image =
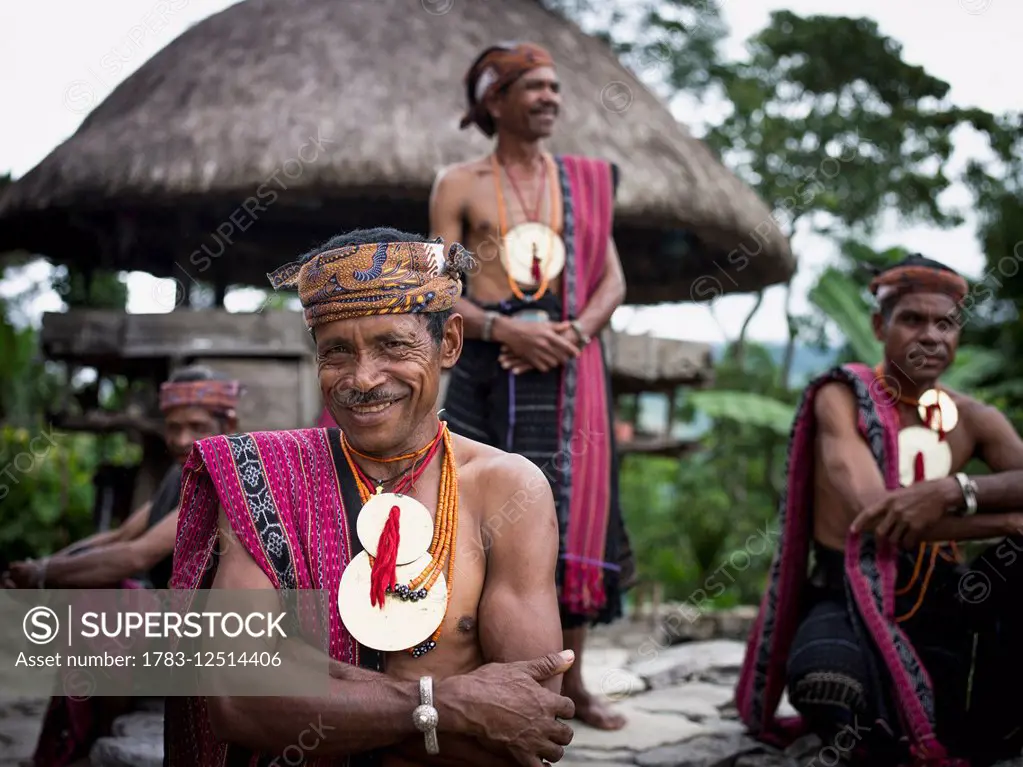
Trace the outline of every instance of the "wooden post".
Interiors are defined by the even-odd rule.
[[[670,439],[672,435],[672,430],[675,422],[677,402],[679,387],[675,386],[666,394],[668,401],[668,408],[667,425],[665,437]]]

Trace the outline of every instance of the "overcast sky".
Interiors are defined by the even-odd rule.
[[[233,4],[234,0],[103,0],[85,3],[64,0],[0,3],[0,103],[5,107],[0,126],[0,173],[24,174],[75,131],[89,109],[156,52],[196,22]],[[1023,94],[1018,83],[1018,36],[1023,27],[1023,0],[860,0],[851,6],[828,0],[718,0],[732,32],[728,51],[741,56],[743,41],[767,23],[769,11],[786,8],[802,15],[840,12],[875,18],[884,33],[902,42],[904,58],[951,84],[951,99],[959,105],[979,107],[996,113],[1023,108]],[[706,305],[619,312],[614,325],[628,330],[705,341],[720,341],[734,336],[753,301],[748,295],[719,300],[712,316]],[[903,245],[922,252],[974,277],[982,272],[984,262],[971,216],[966,225],[950,232],[921,227],[907,228],[892,221],[874,243],[878,246]],[[834,254],[827,242],[798,234],[793,242],[800,261],[796,309],[806,308],[805,292]],[[168,311],[167,285],[137,272],[129,277],[129,311]],[[781,340],[786,336],[782,288],[772,288],[750,331],[758,340]],[[984,145],[977,137],[965,132],[956,135],[956,165],[983,154]],[[676,116],[700,132],[705,116],[720,110],[720,104],[682,107]],[[251,296],[234,294],[228,298],[228,309],[247,310],[258,304]],[[28,278],[46,275],[44,270],[0,286],[5,295],[24,286]],[[952,190],[943,201],[959,206],[969,201],[964,189]],[[52,294],[35,303],[36,311],[58,309],[60,301]],[[442,0],[455,13],[460,0]],[[433,11],[440,0],[423,0]],[[163,18],[162,27],[154,29],[153,18]]]

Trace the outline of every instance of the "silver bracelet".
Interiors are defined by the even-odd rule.
[[[46,573],[49,560],[49,557],[45,557],[37,563],[38,570],[37,583],[37,589],[44,589]]]
[[[437,735],[437,729],[439,718],[437,710],[433,704],[433,681],[431,676],[422,676],[419,683],[421,704],[413,712],[413,721],[417,730],[424,733],[425,747],[428,754],[435,755],[439,753],[439,747]]]
[[[975,481],[971,479],[964,473],[960,472],[954,476],[960,486],[966,506],[963,516],[970,516],[976,513],[978,509],[978,504],[976,496],[977,485]]]
[[[496,312],[492,311],[487,311],[485,315],[485,319],[482,331],[482,340],[486,342],[492,341],[492,336],[493,324],[500,315]]]

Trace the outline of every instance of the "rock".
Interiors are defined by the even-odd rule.
[[[731,639],[746,642],[757,617],[759,608],[755,606],[738,606],[733,608],[715,613],[713,617],[716,622],[716,629],[715,638]]]
[[[692,677],[693,681],[699,681],[714,685],[723,687],[734,691],[738,682],[738,674],[737,670],[719,669],[699,672]]]
[[[645,681],[627,668],[629,652],[623,649],[600,648],[594,649],[587,647],[583,660],[582,676],[586,688],[611,700],[619,700],[645,691],[647,686]]]
[[[117,738],[134,738],[142,740],[148,740],[163,743],[164,722],[162,713],[134,712],[118,717],[114,722],[111,729],[113,736]]]
[[[726,610],[706,612],[689,603],[666,605],[662,607],[656,620],[660,642],[664,646],[714,639],[730,639],[745,642],[756,619],[758,608],[754,606],[740,606]]]
[[[658,689],[636,697],[630,704],[637,708],[653,713],[675,713],[683,715],[689,719],[699,723],[706,723],[710,720],[718,720],[720,716],[720,709],[728,704],[733,697],[731,689],[699,682],[694,682]]]
[[[615,704],[616,709],[628,718],[628,723],[623,729],[615,731],[598,730],[577,721],[572,722],[574,733],[571,749],[573,759],[578,751],[627,752],[647,750],[659,746],[683,741],[705,732],[705,728],[678,714],[660,714],[650,713],[634,707],[629,703]]]
[[[42,723],[42,717],[50,699],[39,698],[11,697],[0,699],[0,765],[6,766],[9,761],[13,765],[19,765],[22,761],[31,759],[37,744]]]
[[[786,756],[765,752],[765,753],[742,755],[733,760],[724,762],[713,767],[758,767],[808,767],[801,763],[797,762]],[[838,764],[833,767],[839,767]]]
[[[711,767],[744,752],[752,750],[763,751],[764,747],[742,734],[723,734],[714,732],[697,736],[684,743],[663,746],[645,751],[637,756],[636,763],[642,767]]]
[[[630,670],[645,680],[650,690],[673,685],[699,674],[703,676],[713,671],[729,671],[734,675],[741,666],[745,650],[745,644],[732,640],[714,640],[705,642],[697,642],[664,648],[653,657],[633,664]]]
[[[709,615],[700,611],[688,604],[664,606],[658,625],[658,632],[660,636],[660,644],[667,646],[696,641],[706,641],[714,638],[718,626],[717,622]]]
[[[577,748],[573,746],[570,752],[571,758],[579,763],[592,764],[598,764],[602,767],[607,767],[624,763],[633,764],[634,754],[630,749],[618,749],[606,750],[582,748]]]
[[[157,740],[144,740],[133,737],[105,737],[97,740],[90,752],[90,764],[94,767],[163,767],[163,741],[162,736]]]
[[[785,755],[803,763],[819,755],[824,745],[819,736],[813,734],[809,734],[799,738],[791,744],[785,750]]]

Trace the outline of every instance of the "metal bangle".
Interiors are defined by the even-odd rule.
[[[435,755],[439,753],[439,747],[437,735],[437,729],[439,718],[437,710],[433,704],[433,681],[431,676],[422,676],[419,682],[421,704],[413,712],[413,721],[417,730],[424,733],[425,748],[428,754]]]
[[[583,330],[580,322],[576,319],[571,321],[571,326],[583,346],[587,345],[591,339]]]
[[[489,342],[492,340],[492,333],[493,325],[499,315],[495,312],[490,311],[486,312],[484,324],[482,332],[482,340]]]
[[[976,483],[963,472],[955,473],[955,478],[960,486],[966,506],[964,515],[969,516],[975,514],[978,509],[978,504],[976,494]]]

